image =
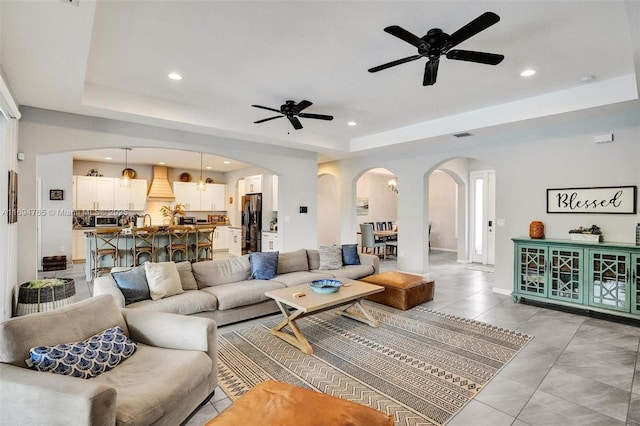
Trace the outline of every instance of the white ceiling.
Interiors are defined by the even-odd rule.
[[[637,99],[640,50],[638,35],[640,1],[619,1],[268,1],[96,1],[80,0],[76,7],[60,0],[0,0],[1,66],[19,104],[23,105],[150,124],[319,152],[321,159],[342,158],[380,147],[446,137],[461,131],[481,132],[484,128]],[[371,74],[366,69],[417,53],[414,47],[384,32],[383,28],[396,23],[420,37],[435,26],[450,34],[487,10],[502,17],[499,23],[460,44],[458,48],[504,54],[505,60],[496,66],[442,59],[436,85],[422,87],[423,59]],[[334,121],[301,119],[305,129],[294,131],[285,119],[252,124],[274,114],[250,106],[254,103],[277,108],[286,100],[309,100],[315,103],[304,112],[334,115]],[[537,70],[535,77],[523,78],[519,73],[530,66]],[[168,79],[166,74],[176,71],[185,77],[179,82]],[[346,125],[352,120],[358,123],[354,128]]]

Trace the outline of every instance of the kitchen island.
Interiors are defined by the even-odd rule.
[[[126,227],[122,227],[117,240],[118,254],[118,266],[133,266],[133,235],[132,228]],[[155,234],[154,243],[154,248],[155,254],[153,260],[155,262],[162,262],[169,261],[169,255],[166,248],[169,242],[169,227],[159,227]],[[94,265],[93,258],[93,252],[95,248],[95,227],[84,232],[86,241],[86,256],[85,273],[87,281],[92,281]],[[215,225],[193,225],[180,227],[188,230],[188,256],[184,259],[178,255],[178,260],[191,260],[196,258],[195,247],[198,230],[215,229]],[[111,256],[106,256],[100,260],[99,266],[107,266],[113,264]],[[145,261],[148,256],[144,256]]]

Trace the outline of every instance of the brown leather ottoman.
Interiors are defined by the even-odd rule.
[[[367,406],[344,400],[318,392],[275,381],[266,381],[259,384],[240,397],[228,408],[208,422],[205,426],[239,426],[249,425],[272,426],[345,426],[349,425],[376,426],[394,426],[393,417]]]
[[[366,299],[402,310],[407,310],[417,305],[427,301],[433,300],[435,283],[434,280],[427,280],[420,276],[393,271],[373,275],[360,279],[361,281],[384,286],[386,291],[367,296]]]

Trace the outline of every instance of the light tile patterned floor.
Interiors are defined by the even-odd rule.
[[[487,269],[456,263],[455,254],[433,250],[430,257],[430,277],[436,280],[435,299],[423,305],[435,310],[481,321],[536,336],[474,399],[449,422],[449,426],[554,425],[640,425],[640,327],[622,324],[548,309],[513,303],[509,296],[493,293],[494,274]],[[202,425],[232,404],[219,388],[213,399],[199,410],[186,425],[191,426]],[[76,285],[79,297],[88,297],[88,292],[81,272]],[[381,271],[394,270],[397,264],[393,259],[381,263]],[[70,276],[68,271],[58,276]],[[233,326],[221,327],[221,331]]]

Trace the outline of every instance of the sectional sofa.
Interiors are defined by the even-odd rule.
[[[128,303],[112,275],[128,268],[114,268],[111,274],[98,277],[94,280],[93,295],[109,294],[114,298],[118,306],[128,308],[200,316],[214,319],[219,326],[280,311],[274,301],[265,296],[266,291],[303,284],[315,279],[328,278],[336,278],[359,279],[379,272],[378,256],[361,253],[357,254],[360,264],[339,265],[333,266],[329,269],[321,269],[320,250],[302,249],[293,252],[281,252],[278,256],[277,275],[270,280],[251,279],[252,267],[249,256],[222,258],[190,264],[186,262],[176,264],[179,272],[182,291],[178,294],[153,300],[152,298]]]

